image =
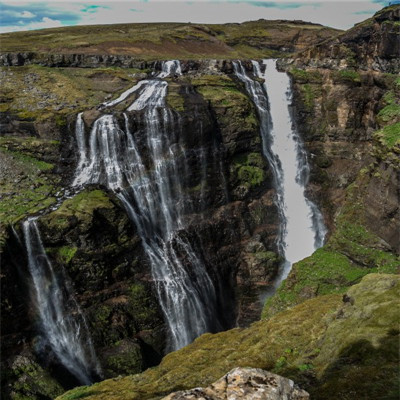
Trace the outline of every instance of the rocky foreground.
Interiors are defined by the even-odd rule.
[[[248,368],[236,368],[206,388],[198,388],[172,393],[161,400],[193,400],[198,399],[221,400],[233,400],[237,399],[250,400],[279,400],[283,399],[292,400],[309,400],[309,394],[303,390],[294,385],[293,381],[260,369]]]

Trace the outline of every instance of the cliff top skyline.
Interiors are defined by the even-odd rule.
[[[238,23],[246,21],[262,19],[273,20],[279,19],[292,20],[301,20],[324,25],[339,29],[347,29],[371,16],[385,6],[392,4],[398,4],[400,0],[360,0],[356,1],[302,0],[293,1],[283,0],[276,1],[226,0],[207,1],[203,0],[188,1],[180,0],[172,2],[167,0],[145,0],[132,2],[124,1],[111,2],[106,0],[88,1],[73,0],[68,2],[60,1],[45,2],[36,0],[27,2],[16,0],[6,0],[0,2],[1,15],[0,20],[0,33],[23,31],[69,26],[93,25],[127,23],[180,22],[205,23],[209,24],[222,23]]]

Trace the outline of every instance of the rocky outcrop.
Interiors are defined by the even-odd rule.
[[[29,52],[27,53],[6,53],[0,54],[0,66],[11,67],[35,65],[52,68],[108,68],[112,67],[125,68],[131,68],[144,71],[144,74],[150,70],[155,71],[160,71],[162,67],[162,61],[149,61],[141,60],[136,57],[128,55],[109,55],[105,54],[101,55],[73,54],[54,54]],[[231,60],[217,59],[192,59],[194,60],[180,59],[182,73],[194,72],[205,73],[232,73],[233,69]],[[250,61],[243,60],[244,66],[251,71],[252,66]]]
[[[293,96],[294,102],[293,109],[298,129],[304,138],[310,154],[311,173],[309,191],[310,195],[320,199],[319,203],[323,206],[326,216],[330,216],[330,223],[332,227],[335,216],[345,200],[347,187],[355,181],[360,170],[367,167],[376,160],[377,144],[374,134],[380,129],[390,130],[395,143],[396,125],[400,120],[399,91],[396,74],[392,74],[369,71],[357,71],[352,69],[330,70],[319,68],[308,68],[302,69],[291,67],[288,71],[292,78],[294,92]],[[385,154],[396,150],[397,144],[391,149],[385,149],[378,158],[386,158]],[[376,218],[375,226],[381,225]],[[372,203],[367,207],[372,211]]]
[[[196,388],[191,390],[176,392],[165,397],[161,400],[192,400],[199,399],[220,400],[234,400],[238,399],[249,400],[279,400],[283,399],[292,400],[309,400],[309,394],[295,385],[293,381],[260,369],[250,368],[236,368],[211,385],[206,388]]]
[[[352,68],[364,70],[371,70],[390,73],[398,73],[400,69],[399,55],[400,51],[399,28],[398,22],[400,17],[400,5],[391,5],[378,12],[371,18],[354,26],[353,28],[343,33],[332,39],[327,40],[310,48],[296,56],[294,64],[300,66],[307,66],[315,68],[341,69],[346,68]]]
[[[138,60],[131,56],[117,55],[97,55],[75,54],[54,54],[27,52],[19,52],[17,53],[5,53],[0,55],[0,65],[5,66],[21,66],[34,64],[49,67],[70,67],[89,68],[112,67],[130,68],[145,69],[152,66],[144,61]]]

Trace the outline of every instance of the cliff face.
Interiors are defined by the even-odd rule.
[[[369,70],[364,63],[358,68],[348,68],[333,61],[329,66],[306,57],[302,60],[297,58],[293,64],[286,64],[287,71],[292,77],[294,92],[294,111],[298,128],[302,133],[310,153],[309,161],[312,167],[309,188],[310,196],[318,198],[331,228],[326,245],[308,258],[296,264],[288,278],[274,297],[267,302],[263,315],[267,318],[287,308],[316,296],[344,290],[366,274],[374,271],[385,272],[395,272],[399,264],[398,255],[400,251],[398,236],[399,224],[398,182],[400,133],[399,74],[385,72],[386,68],[375,70],[371,63]],[[370,20],[350,30],[355,43],[361,46],[380,40],[378,49],[387,46],[391,38],[380,33],[395,20],[399,10],[398,6],[385,9]],[[374,25],[369,37],[361,27]],[[371,59],[382,53],[365,50]],[[318,46],[309,53],[318,54],[322,46]]]
[[[315,398],[333,399],[341,396],[336,369],[356,378],[360,372],[378,371],[378,361],[392,372],[396,357],[388,349],[394,342],[393,317],[391,313],[393,278],[371,275],[357,288],[348,289],[370,272],[393,273],[398,265],[398,169],[400,108],[397,58],[392,53],[398,7],[385,9],[370,21],[281,63],[293,79],[293,117],[306,145],[312,170],[307,194],[321,206],[331,234],[326,245],[313,256],[295,265],[288,279],[263,310],[266,320],[246,330],[233,330],[217,335],[205,335],[188,348],[165,358],[161,366],[133,379],[108,381],[94,389],[78,389],[71,396],[144,396],[162,396],[173,390],[208,384],[238,365],[266,368],[301,381]],[[1,111],[2,195],[0,205],[2,257],[1,301],[4,397],[53,398],[73,384],[55,360],[42,360],[36,351],[35,311],[30,298],[27,264],[20,224],[27,216],[42,213],[39,224],[44,246],[57,272],[67,276],[74,295],[84,314],[103,368],[103,378],[139,372],[160,362],[165,344],[165,327],[151,276],[149,260],[144,253],[139,236],[117,197],[101,185],[92,185],[76,195],[70,187],[78,160],[75,126],[77,113],[82,112],[86,135],[100,113],[99,104],[116,96],[160,68],[160,62],[138,61],[126,55],[103,55],[57,54],[57,48],[45,54],[19,52],[3,55]],[[274,278],[280,262],[275,243],[279,224],[271,174],[262,154],[258,117],[241,84],[233,77],[231,61],[182,61],[183,76],[168,78],[167,106],[181,117],[180,144],[186,149],[181,166],[186,237],[202,253],[204,265],[217,287],[220,320],[225,330],[237,324],[246,326],[260,317],[259,289]],[[273,43],[263,36],[246,38],[252,48],[287,51],[281,48],[289,39],[291,52],[321,39],[322,27],[314,39],[306,28],[295,39],[280,35]],[[384,329],[378,328],[378,315],[372,315],[377,326],[373,341],[354,321],[379,303],[379,296],[386,298]],[[232,26],[222,34],[233,49],[243,44],[239,27]],[[127,115],[134,132],[143,132],[143,114],[133,111]],[[340,349],[332,344],[337,333],[345,337],[356,326],[361,330]],[[111,110],[120,122],[126,102]],[[378,389],[365,384],[359,389],[362,395]],[[367,358],[372,345],[381,358]],[[350,49],[357,64],[345,61]],[[351,382],[344,379],[344,388],[355,389]],[[197,357],[207,351],[211,348],[211,358]],[[349,365],[341,363],[342,356],[350,359]],[[394,374],[386,375],[388,388]],[[215,37],[203,27],[199,32]],[[347,292],[344,305],[339,300]],[[309,331],[316,336],[309,342]],[[375,297],[364,295],[372,290]],[[48,209],[57,204],[57,210]]]
[[[307,65],[311,67],[332,68],[355,68],[363,70],[371,70],[392,73],[398,73],[400,69],[400,65],[398,55],[400,51],[399,28],[398,22],[400,17],[400,10],[397,4],[385,8],[369,19],[356,25],[351,29],[338,35],[334,38],[326,40],[315,46],[308,49],[296,57],[296,64],[301,65]]]
[[[78,157],[75,130],[76,113],[84,107],[83,118],[87,135],[100,112],[87,106],[132,86],[146,75],[146,70],[54,70],[43,67],[10,67],[4,71],[5,87],[11,89],[16,74],[20,83],[26,82],[32,90],[14,98],[10,90],[3,121],[6,135],[1,138],[5,168],[14,172],[3,177],[9,192],[4,193],[4,207],[25,200],[25,193],[11,191],[14,174],[26,187],[27,192],[40,193],[46,188],[46,196],[30,198],[26,208],[14,207],[11,214],[3,214],[3,220],[16,228],[3,231],[4,250],[2,265],[4,273],[2,297],[4,322],[12,320],[12,315],[17,312],[22,317],[3,330],[3,347],[4,361],[11,372],[3,378],[11,384],[5,387],[6,393],[39,393],[50,397],[54,394],[33,385],[27,392],[20,382],[34,380],[27,370],[40,361],[35,354],[35,309],[29,306],[29,282],[24,296],[19,296],[21,276],[29,276],[19,221],[28,214],[44,210],[38,222],[44,246],[56,270],[65,275],[86,318],[105,377],[138,372],[159,362],[165,347],[165,328],[152,281],[149,261],[143,252],[141,240],[116,197],[97,185],[77,194],[65,192],[73,179]],[[186,153],[179,168],[183,185],[180,201],[184,204],[185,236],[203,258],[203,262],[216,287],[218,300],[218,321],[225,330],[236,323],[247,324],[258,317],[261,307],[258,298],[259,285],[268,284],[275,275],[280,262],[275,245],[278,223],[270,174],[262,153],[259,127],[254,107],[237,81],[220,71],[233,69],[230,63],[209,64],[200,72],[195,64],[182,64],[185,74],[180,78],[169,79],[168,105],[180,118],[180,144]],[[139,150],[145,143],[143,115],[139,112],[129,113],[130,124],[140,139],[137,143]],[[50,373],[49,380],[56,379],[67,389],[70,382],[60,379],[59,365],[54,359],[45,367]],[[113,111],[118,120],[122,120],[123,102]],[[12,367],[18,355],[23,357],[24,368]],[[47,210],[48,206],[58,203],[57,211]],[[56,81],[56,88],[49,93],[48,88]],[[79,98],[83,91],[89,98]],[[38,147],[50,143],[39,152]]]

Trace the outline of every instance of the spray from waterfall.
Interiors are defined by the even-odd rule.
[[[81,384],[88,385],[101,376],[101,370],[97,360],[86,322],[77,304],[65,285],[60,285],[56,274],[43,246],[37,223],[35,218],[30,218],[23,223],[23,230],[28,259],[28,267],[33,281],[33,298],[38,312],[41,335],[59,361]],[[72,315],[71,308],[73,308],[75,315]]]
[[[259,114],[264,155],[268,161],[273,174],[276,193],[276,201],[280,222],[280,227],[277,245],[279,250],[285,261],[275,284],[275,289],[286,278],[290,271],[292,264],[310,255],[318,248],[322,246],[326,232],[322,216],[316,205],[305,196],[305,188],[309,179],[309,167],[305,150],[300,136],[294,126],[290,112],[292,93],[288,75],[277,70],[275,60],[264,60],[266,67],[266,73],[262,75],[259,63],[253,61],[253,76],[266,79],[263,86],[256,80],[251,78],[240,62],[234,62],[234,68],[235,74],[245,85],[246,90],[254,103]]]
[[[213,283],[206,270],[203,260],[186,236],[183,220],[184,206],[181,202],[184,171],[186,167],[185,152],[179,140],[181,125],[180,116],[166,106],[167,82],[161,79],[171,75],[181,75],[181,69],[178,61],[168,61],[163,64],[161,72],[153,79],[141,81],[116,99],[102,105],[108,107],[118,104],[133,95],[135,99],[126,111],[140,111],[141,121],[145,128],[146,142],[146,154],[151,166],[146,166],[130,128],[128,115],[124,113],[124,123],[122,127],[116,117],[111,114],[102,115],[93,123],[87,147],[84,132],[77,117],[76,134],[80,157],[73,185],[78,187],[89,183],[101,183],[113,190],[121,201],[135,225],[141,238],[147,256],[150,261],[152,275],[157,291],[160,304],[170,332],[169,348],[173,350],[183,347],[205,332],[220,329],[216,319],[217,297]]]

